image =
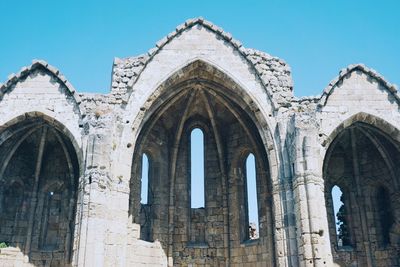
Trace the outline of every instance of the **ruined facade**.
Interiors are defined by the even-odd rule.
[[[321,96],[300,98],[294,97],[290,67],[282,60],[259,51],[245,48],[226,31],[200,18],[187,21],[159,42],[145,55],[114,60],[111,89],[109,94],[79,93],[57,69],[43,61],[35,61],[0,85],[0,240],[9,247],[0,249],[0,266],[177,266],[399,266],[400,250],[400,164],[400,101],[397,89],[376,72],[360,64],[347,67],[326,87]],[[204,145],[204,207],[191,208],[191,133],[193,129],[202,129]],[[246,159],[250,153],[255,159],[258,230],[248,218]],[[146,203],[140,203],[144,153],[148,159],[148,197]],[[340,188],[342,222],[337,222],[333,188]]]

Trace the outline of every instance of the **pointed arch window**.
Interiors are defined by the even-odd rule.
[[[42,200],[43,204],[41,229],[39,241],[42,249],[51,250],[55,250],[59,249],[60,243],[57,237],[61,234],[61,227],[60,227],[63,209],[63,197],[63,189],[61,185],[56,184],[50,187],[42,193]]]
[[[149,163],[149,158],[146,153],[143,153],[142,158],[142,164],[141,183],[141,199],[140,203],[146,205],[144,204],[148,204],[148,200],[149,182],[149,174],[150,166],[149,168],[150,161]]]
[[[338,247],[351,246],[350,234],[349,230],[347,209],[345,205],[344,195],[342,190],[339,186],[335,185],[332,188],[331,193],[334,212],[335,222],[335,227],[337,243]]]
[[[256,160],[254,155],[251,152],[246,159],[245,167],[246,173],[245,172],[246,187],[245,185],[246,191],[245,193],[247,202],[247,217],[248,235],[246,239],[250,239],[250,240],[259,238],[259,227],[258,204],[257,192],[256,173]]]
[[[204,186],[205,182],[204,173],[204,133],[200,128],[196,128],[191,131],[190,139],[190,143],[191,149],[190,161],[191,185],[191,208],[205,208],[205,193]]]
[[[384,247],[390,244],[390,231],[393,224],[393,215],[391,209],[391,205],[389,193],[387,191],[385,187],[381,186],[380,186],[377,191],[376,200],[377,198],[377,204],[378,216],[380,232],[378,236],[380,237],[380,244],[383,248]]]

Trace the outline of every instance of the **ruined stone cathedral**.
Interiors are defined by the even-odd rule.
[[[396,88],[375,71],[361,64],[347,66],[329,83],[320,96],[299,98],[294,96],[290,67],[282,60],[260,51],[246,48],[229,33],[201,18],[186,21],[157,43],[146,55],[114,59],[110,92],[106,94],[81,93],[56,68],[41,60],[34,60],[32,64],[11,75],[0,88],[0,266],[114,266],[121,267],[134,266],[358,266],[400,266],[400,98]],[[201,131],[203,177],[202,186],[192,187],[194,174],[191,166],[199,161],[193,159],[191,138],[194,130]],[[250,177],[246,163],[251,154],[254,160],[254,183],[249,183]],[[203,205],[193,206],[191,202],[194,194],[203,195]],[[257,220],[250,220],[250,209],[257,211]]]

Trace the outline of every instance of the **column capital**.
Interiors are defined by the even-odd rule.
[[[313,171],[304,171],[304,172],[296,174],[293,180],[293,188],[295,188],[299,186],[300,185],[312,184],[319,185],[323,187],[324,185],[324,180],[321,173]]]

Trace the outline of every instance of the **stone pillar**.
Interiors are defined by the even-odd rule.
[[[296,222],[299,251],[299,266],[333,266],[330,244],[328,223],[326,213],[326,209],[324,191],[324,183],[322,171],[323,161],[320,156],[320,146],[317,139],[318,135],[315,126],[309,124],[301,125],[302,122],[296,125],[295,137],[296,145],[294,168],[294,175],[293,186],[296,212],[297,216]]]
[[[280,206],[280,221],[277,220],[275,223],[277,239],[276,249],[277,259],[277,264],[280,266],[298,266],[298,250],[296,236],[296,230],[294,209],[293,205],[294,201],[294,197],[291,184],[287,180],[283,180],[280,185],[276,186],[278,189],[276,193],[276,198],[279,198]],[[276,203],[274,207],[279,207]]]
[[[274,137],[280,152],[277,154],[279,161],[278,176],[273,184],[274,211],[275,217],[275,236],[276,264],[279,266],[298,266],[298,252],[296,224],[296,218],[294,200],[294,196],[292,186],[292,179],[293,173],[292,162],[293,146],[291,145],[293,142],[291,136],[293,135],[290,121],[286,121],[279,122]]]
[[[109,266],[125,266],[125,251],[127,230],[128,212],[128,197],[129,187],[127,183],[123,183],[121,178],[113,177],[111,173],[113,147],[112,136],[112,129],[113,117],[102,110],[95,113],[97,114],[88,116],[85,127],[86,133],[84,137],[84,156],[83,169],[83,179],[80,183],[78,195],[78,209],[77,219],[78,223],[75,238],[79,237],[79,241],[75,241],[75,247],[73,265],[76,266],[94,267]]]
[[[104,198],[102,191],[105,187],[107,172],[98,167],[102,165],[100,150],[102,146],[102,136],[92,133],[88,135],[85,145],[86,149],[85,153],[84,172],[83,178],[84,184],[80,186],[78,195],[80,195],[79,204],[82,208],[80,210],[80,219],[79,223],[80,228],[78,249],[74,265],[81,266],[104,266],[104,252],[105,240],[104,235],[107,230],[105,218],[104,217],[107,213],[103,204],[102,198]]]

